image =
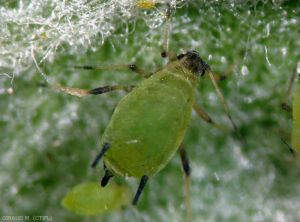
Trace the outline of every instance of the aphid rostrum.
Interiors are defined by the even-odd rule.
[[[193,108],[199,116],[209,123],[216,126],[214,122],[204,110],[195,103],[195,89],[200,78],[206,75],[209,76],[221,100],[226,113],[232,124],[235,131],[237,129],[229,113],[228,107],[217,85],[215,77],[211,71],[210,66],[200,57],[199,53],[194,50],[188,51],[177,56],[168,50],[169,26],[169,18],[166,22],[163,40],[163,51],[160,56],[169,58],[168,64],[157,72],[150,73],[140,68],[134,64],[124,65],[99,66],[95,67],[89,66],[82,66],[77,68],[92,69],[97,69],[130,70],[146,78],[139,84],[135,86],[119,86],[121,85],[99,87],[91,90],[86,90],[60,86],[56,86],[57,89],[79,97],[91,94],[96,95],[117,90],[124,90],[129,93],[123,97],[119,102],[114,111],[110,121],[101,139],[101,149],[92,164],[92,168],[96,166],[102,158],[104,163],[105,174],[101,181],[101,186],[106,186],[110,178],[114,176],[127,177],[135,177],[140,179],[140,183],[132,203],[136,205],[141,194],[149,178],[164,168],[178,150],[181,157],[182,167],[185,174],[185,182],[186,204],[189,216],[191,213],[189,198],[189,177],[191,172],[187,155],[183,145],[181,144],[192,113]],[[170,18],[170,8],[169,6],[165,17]]]

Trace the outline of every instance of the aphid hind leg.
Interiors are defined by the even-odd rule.
[[[104,168],[105,174],[102,179],[101,182],[101,186],[104,187],[106,186],[110,178],[113,177],[113,174],[109,171],[105,165],[104,163]]]
[[[137,205],[137,203],[142,192],[143,191],[146,184],[149,178],[149,177],[145,175],[143,176],[142,176],[139,186],[134,198],[132,203],[133,205]]]
[[[180,157],[184,174],[184,186],[185,200],[185,204],[187,212],[187,216],[189,222],[190,221],[192,220],[192,212],[190,200],[190,179],[191,169],[189,164],[189,160],[185,149],[183,145],[180,145],[179,150]]]
[[[93,70],[107,70],[124,71],[131,71],[142,76],[142,77],[146,78],[150,77],[153,73],[147,71],[141,68],[134,64],[111,64],[107,65],[103,65],[93,66],[88,65],[80,66],[75,66],[73,67],[78,69]]]
[[[77,88],[68,87],[59,85],[55,85],[54,88],[58,90],[74,96],[83,97],[89,95],[97,95],[106,93],[114,91],[118,91],[122,90],[126,92],[130,92],[134,87],[133,85],[129,86],[113,85],[115,86],[105,86],[99,87],[89,90]]]
[[[92,161],[91,167],[93,168],[97,167],[96,166],[104,155],[108,150],[110,148],[110,144],[108,143],[104,143],[104,144],[101,150],[98,154],[93,162]]]

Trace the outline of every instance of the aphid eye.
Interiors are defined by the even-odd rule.
[[[185,54],[181,54],[177,56],[177,60],[179,60],[185,56]]]

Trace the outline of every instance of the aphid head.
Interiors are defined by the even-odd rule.
[[[202,59],[197,51],[193,50],[191,51],[186,52],[188,53],[178,55],[177,58],[178,60],[182,61],[182,64],[189,70],[194,74],[195,74],[198,76],[202,76],[206,73],[205,72],[210,70],[210,66],[205,62]]]

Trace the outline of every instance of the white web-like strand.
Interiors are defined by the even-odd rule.
[[[106,1],[98,0],[74,0],[70,1],[64,0],[37,0],[33,1],[25,0],[20,0],[13,8],[8,4],[13,4],[12,2],[0,3],[0,74],[11,73],[7,75],[18,75],[27,68],[34,63],[41,74],[47,80],[46,76],[40,71],[39,65],[46,59],[50,61],[54,58],[55,54],[60,46],[67,46],[70,54],[78,53],[78,46],[83,51],[89,48],[94,49],[98,48],[103,44],[104,40],[110,36],[121,26],[137,18],[136,0],[110,0]],[[176,6],[177,1],[171,0],[169,4]],[[154,19],[159,14],[158,12],[151,15]],[[151,22],[147,24],[151,27]]]

